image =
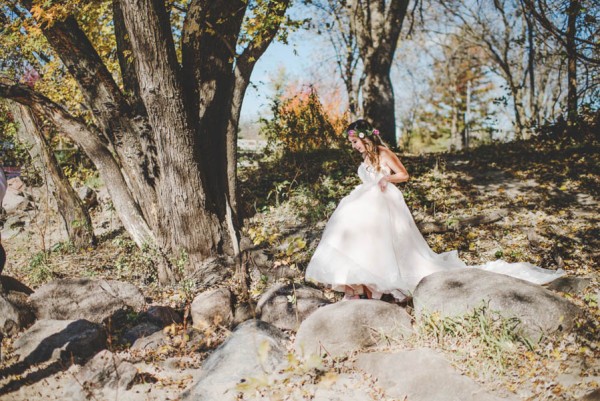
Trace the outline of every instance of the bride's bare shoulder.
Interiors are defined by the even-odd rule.
[[[379,148],[379,153],[380,157],[387,158],[397,157],[389,148],[380,145]]]

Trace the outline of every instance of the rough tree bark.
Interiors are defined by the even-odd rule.
[[[567,98],[567,120],[572,135],[575,131],[574,127],[577,125],[578,114],[577,71],[577,44],[576,40],[577,32],[577,20],[581,6],[579,0],[570,0],[568,10],[566,37],[566,41],[567,63],[568,61],[567,72],[568,89]]]
[[[365,80],[362,89],[362,100],[364,116],[380,130],[384,140],[393,147],[397,146],[393,87],[391,81],[390,72],[399,36],[407,10],[409,0],[352,0],[351,5],[352,12],[351,26],[357,37],[360,58],[363,63]]]
[[[52,150],[46,139],[38,118],[25,106],[13,103],[11,111],[15,119],[19,124],[19,137],[27,140],[31,146],[30,153],[37,167],[47,174],[46,183],[50,188],[57,203],[58,211],[61,216],[71,242],[78,248],[88,247],[96,242],[90,217],[82,202],[59,166]]]
[[[225,254],[234,255],[239,252],[236,189],[236,140],[241,104],[254,65],[274,38],[290,0],[271,0],[266,4],[268,17],[259,33],[249,40],[241,54],[236,53],[248,2],[243,0],[220,2],[193,0],[189,3],[182,31],[182,64],[178,62],[168,12],[164,0],[113,0],[113,18],[123,89],[119,87],[73,15],[40,26],[48,41],[78,84],[88,108],[93,112],[95,124],[85,124],[56,103],[24,86],[4,81],[0,82],[0,96],[9,98],[26,105],[58,126],[86,152],[107,184],[117,211],[127,230],[138,245],[148,244],[156,247],[165,258],[187,254],[191,271],[208,257]],[[158,277],[163,283],[172,280],[175,272],[168,268],[162,268]]]

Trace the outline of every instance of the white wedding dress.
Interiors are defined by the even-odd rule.
[[[399,189],[390,183],[382,193],[378,185],[379,180],[391,171],[384,166],[379,171],[363,162],[357,170],[362,183],[347,196],[343,198],[327,223],[320,242],[306,270],[306,279],[330,285],[336,290],[344,291],[345,286],[364,285],[375,294],[389,293],[400,300],[411,294],[422,278],[436,272],[469,267],[458,257],[457,250],[438,254],[432,251],[418,229]],[[540,284],[548,283],[563,275],[564,271],[553,271],[540,268],[529,263],[509,263],[499,260],[475,267],[508,275]]]

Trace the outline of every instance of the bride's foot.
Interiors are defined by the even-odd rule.
[[[358,288],[351,286],[345,286],[345,294],[342,300],[350,300],[359,299],[362,294],[362,288]]]

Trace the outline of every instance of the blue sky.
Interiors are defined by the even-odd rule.
[[[264,54],[257,62],[251,77],[251,85],[249,86],[245,96],[242,108],[241,117],[244,120],[258,118],[258,114],[268,112],[268,108],[269,98],[273,93],[270,82],[277,73],[279,69],[284,68],[288,76],[293,77],[302,75],[302,71],[306,71],[312,66],[307,61],[307,57],[310,55],[312,46],[310,42],[296,40],[293,34],[288,45],[278,42],[271,44]]]

